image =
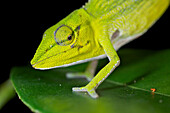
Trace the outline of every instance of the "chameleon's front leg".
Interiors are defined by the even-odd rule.
[[[96,90],[99,85],[104,81],[115,68],[119,65],[120,61],[118,56],[116,52],[113,47],[113,46],[110,41],[109,38],[103,37],[102,36],[99,40],[100,43],[104,49],[106,54],[110,61],[104,68],[99,71],[97,75],[93,78],[91,82],[90,82],[84,87],[79,87],[81,88],[76,87],[72,89],[73,91],[82,92],[88,92],[89,95],[93,98],[97,98],[98,96],[98,95],[95,90]]]

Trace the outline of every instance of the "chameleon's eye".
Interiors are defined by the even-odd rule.
[[[65,25],[63,25],[59,27],[54,33],[54,37],[57,44],[63,46],[69,45],[73,42],[74,38],[74,34],[73,30],[69,27]]]

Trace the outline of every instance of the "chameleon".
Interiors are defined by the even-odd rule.
[[[36,69],[43,70],[64,67],[70,66],[86,62],[89,62],[87,68],[84,72],[70,73],[66,74],[67,78],[80,78],[84,77],[90,82],[86,85],[81,87],[73,87],[71,91],[80,92],[84,92],[89,94],[93,98],[99,97],[96,91],[98,87],[115,69],[120,63],[120,59],[117,53],[119,48],[144,34],[163,14],[169,6],[170,0],[90,0],[80,8],[75,10],[63,19],[48,29],[44,32],[42,40],[31,62],[32,67]],[[109,61],[95,76],[95,72],[98,62],[98,60],[107,57]]]

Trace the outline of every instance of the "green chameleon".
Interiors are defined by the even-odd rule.
[[[116,67],[120,64],[120,60],[118,56],[116,51],[121,47],[131,41],[137,38],[146,32],[162,15],[168,7],[170,3],[170,0],[89,0],[83,7],[74,11],[65,18],[59,22],[55,25],[45,31],[42,41],[39,46],[31,62],[32,66],[36,69],[42,70],[63,67],[69,66],[85,62],[91,61],[88,66],[85,72],[73,73],[68,73],[65,75],[69,78],[81,77],[85,77],[90,81],[86,86],[82,87],[76,87],[72,88],[73,91],[82,92],[87,92],[92,98],[96,98],[99,96],[96,92],[97,87],[103,82]],[[97,60],[108,57],[109,63],[98,72],[96,76],[94,76],[95,71],[97,64]]]

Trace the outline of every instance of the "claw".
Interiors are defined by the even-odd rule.
[[[72,91],[79,92],[86,92],[93,98],[98,98],[99,97],[94,88],[90,90],[88,88],[84,87],[74,87],[73,86]]]

